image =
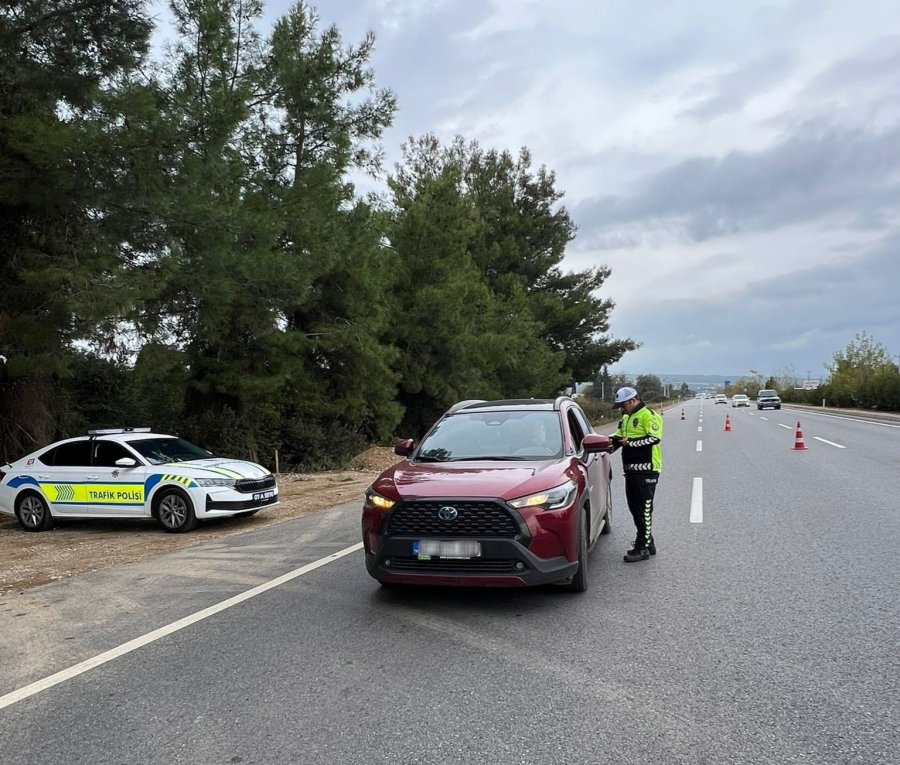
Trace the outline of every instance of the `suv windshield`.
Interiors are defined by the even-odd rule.
[[[449,461],[490,459],[525,460],[559,458],[562,454],[562,436],[558,414],[552,411],[507,411],[503,412],[465,412],[452,415],[442,420],[420,446],[415,459],[419,461]]]
[[[778,394],[773,390],[760,390],[757,397],[777,397]]]
[[[129,445],[150,463],[156,465],[174,462],[179,462],[210,458],[212,454],[184,439],[173,437],[167,438],[152,438],[129,441]]]

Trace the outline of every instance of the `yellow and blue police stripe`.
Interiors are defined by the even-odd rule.
[[[161,482],[179,484],[185,488],[193,488],[197,486],[196,482],[188,477],[171,474],[156,474],[151,476],[143,483],[118,483],[68,482],[41,482],[30,476],[22,476],[12,479],[8,485],[13,488],[30,485],[39,489],[49,502],[55,505],[94,505],[143,506],[154,487]]]

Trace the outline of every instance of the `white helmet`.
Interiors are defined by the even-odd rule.
[[[618,389],[615,395],[614,404],[615,407],[621,407],[626,402],[634,398],[638,397],[638,393],[634,388],[626,386]]]

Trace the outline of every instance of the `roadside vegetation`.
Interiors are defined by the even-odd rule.
[[[149,55],[154,23],[143,0],[27,0],[0,6],[0,356],[0,460],[12,460],[54,439],[82,433],[90,426],[143,425],[183,435],[215,451],[271,464],[278,449],[283,469],[330,467],[393,435],[415,436],[451,403],[464,398],[548,397],[615,361],[638,343],[607,335],[613,301],[601,296],[607,267],[565,272],[560,265],[575,232],[552,171],[534,164],[526,147],[514,155],[459,138],[446,145],[429,135],[409,139],[401,162],[384,176],[381,140],[398,107],[394,93],[378,84],[370,65],[374,36],[347,44],[336,27],[322,27],[312,7],[299,2],[264,32],[259,0],[171,0],[172,28],[162,61]],[[382,194],[359,194],[352,182],[368,176],[387,180]]]
[[[745,393],[753,399],[760,389],[776,389],[783,402],[813,405],[822,405],[823,401],[831,407],[868,409],[900,413],[900,368],[895,361],[900,359],[867,332],[862,331],[843,349],[835,352],[831,362],[826,366],[827,378],[816,387],[804,390],[796,385],[797,375],[788,372],[764,378],[754,371],[748,376],[736,380],[724,390],[726,394]]]

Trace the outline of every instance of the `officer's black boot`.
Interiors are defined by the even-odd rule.
[[[646,546],[649,553],[652,556],[656,555],[656,549],[655,540],[651,537],[650,541]],[[638,539],[636,538],[632,545],[632,549],[638,547]]]
[[[624,555],[624,562],[636,562],[649,559],[650,555],[650,550],[646,547],[639,547],[636,542],[635,546]]]

